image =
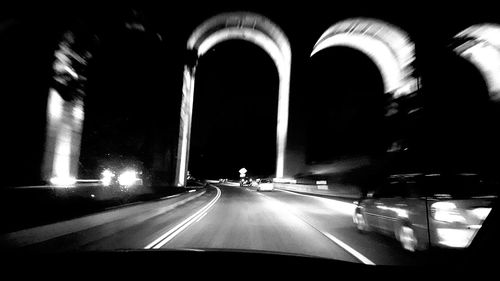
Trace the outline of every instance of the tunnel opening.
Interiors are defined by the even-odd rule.
[[[238,170],[244,167],[248,170],[248,176],[261,177],[273,177],[276,169],[276,135],[279,79],[275,64],[266,52],[261,48],[253,43],[242,40],[229,40],[216,45],[200,58],[197,68],[190,151],[189,156],[189,171],[193,176],[203,178],[231,178],[235,179],[239,177]]]

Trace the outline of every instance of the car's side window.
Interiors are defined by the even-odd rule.
[[[386,198],[394,198],[399,197],[406,198],[408,195],[408,191],[406,186],[406,182],[397,180],[398,181],[390,181],[385,187],[383,192],[382,193],[381,197]]]
[[[410,198],[419,198],[421,195],[422,197],[422,192],[421,188],[417,183],[416,181],[407,181],[405,185],[405,197]]]

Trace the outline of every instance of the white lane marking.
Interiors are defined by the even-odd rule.
[[[162,200],[176,197],[182,195],[180,194],[174,194],[176,195],[167,196],[160,198]]]
[[[217,190],[217,196],[213,199],[206,205],[194,214],[189,217],[156,239],[145,247],[145,249],[152,249],[150,248],[156,249],[160,248],[167,243],[194,222],[204,213],[208,211],[217,201],[221,197],[221,192],[218,187],[214,186]]]
[[[330,233],[321,231],[325,236],[341,247],[359,260],[365,264],[370,265],[375,265],[375,263],[374,263],[363,255],[348,245],[332,235]]]
[[[198,218],[195,222],[198,222],[208,213],[206,212]]]
[[[174,238],[185,229],[191,225],[192,223],[196,222],[199,217],[204,213],[206,214],[206,213],[216,202],[220,196],[220,190],[216,187],[218,190],[217,196],[207,205],[191,217],[182,222],[175,227],[170,231],[169,230],[170,235],[165,235],[164,239],[160,241],[155,245],[153,247],[154,249],[158,249],[165,245],[167,243]],[[174,230],[173,232],[171,231]]]
[[[353,256],[365,264],[370,265],[375,265],[373,262],[351,247],[334,236],[327,232],[324,232],[314,226],[303,218],[297,215],[295,210],[295,212],[288,207],[288,206],[276,199],[265,195],[264,196],[267,200],[274,201],[273,203],[277,205],[280,208],[290,213],[319,232]],[[259,193],[259,194],[263,195],[264,194]]]

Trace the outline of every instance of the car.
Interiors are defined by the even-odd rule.
[[[245,177],[246,178],[241,178],[240,181],[240,185],[241,187],[246,186],[252,186],[252,184],[253,180],[251,178]]]
[[[104,169],[101,173],[101,177],[100,181],[103,186],[108,187],[117,187],[121,190],[126,191],[130,188],[136,186],[143,186],[142,172],[132,168],[126,168],[124,169],[109,167]]]
[[[497,197],[497,184],[484,181],[477,174],[456,174],[452,175],[430,174],[399,174],[390,176],[386,182],[374,191],[368,192],[366,196],[358,202],[353,215],[353,221],[357,229],[361,232],[375,231],[393,237],[398,240],[405,250],[412,251],[426,250],[432,247],[441,248],[465,248],[469,246],[491,210],[493,204]]]
[[[272,179],[259,179],[261,180],[257,180],[257,191],[273,191],[274,189],[274,185]]]

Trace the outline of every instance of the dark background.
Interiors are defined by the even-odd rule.
[[[385,149],[399,134],[384,118],[382,105],[385,99],[381,77],[375,65],[363,54],[355,50],[339,47],[327,49],[309,58],[314,43],[329,26],[348,17],[374,17],[394,24],[407,31],[416,45],[416,69],[422,80],[421,102],[424,109],[422,114],[404,135],[409,148],[404,154],[390,157],[393,168],[417,171],[426,170],[483,171],[495,174],[496,160],[500,156],[495,128],[498,121],[498,106],[488,101],[485,83],[475,67],[453,53],[449,47],[455,34],[472,24],[487,22],[500,22],[493,5],[476,3],[473,7],[448,6],[441,8],[414,3],[396,6],[384,5],[365,6],[360,4],[330,8],[334,3],[313,5],[302,3],[281,5],[255,2],[205,4],[193,3],[162,5],[143,4],[100,7],[82,4],[23,8],[4,10],[0,16],[0,92],[2,96],[2,153],[4,182],[5,186],[39,184],[44,147],[47,93],[52,80],[53,56],[63,32],[76,26],[84,33],[96,34],[98,41],[93,58],[89,63],[85,102],[86,111],[83,135],[80,169],[82,177],[94,177],[97,163],[108,158],[138,159],[147,169],[166,170],[164,177],[171,180],[170,172],[175,168],[183,66],[189,58],[184,49],[187,39],[193,30],[206,19],[221,12],[247,10],[262,14],[280,26],[288,37],[292,47],[292,69],[290,91],[290,114],[286,170],[293,175],[310,171],[310,165],[362,157],[386,160]],[[194,176],[215,178],[224,177],[238,177],[237,170],[243,166],[256,175],[268,176],[274,173],[276,158],[277,71],[271,59],[258,47],[246,42],[235,40],[219,44],[200,59],[196,79],[190,169]],[[146,33],[124,28],[125,22],[139,22],[145,26]]]

